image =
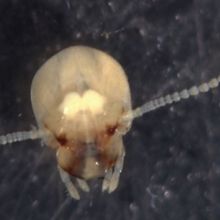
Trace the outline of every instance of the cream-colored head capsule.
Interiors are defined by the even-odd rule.
[[[105,53],[92,48],[81,46],[76,46],[63,50],[48,60],[37,72],[33,80],[31,88],[31,99],[34,113],[41,130],[49,134],[44,140],[48,146],[56,149],[58,163],[61,168],[72,175],[86,180],[97,177],[105,176],[109,169],[113,168],[117,161],[123,154],[122,135],[130,128],[130,121],[122,122],[121,117],[131,111],[130,91],[126,76],[121,66],[111,57]]]
[[[131,107],[130,92],[126,76],[120,64],[104,52],[92,48],[81,46],[75,46],[63,50],[48,60],[37,72],[33,80],[31,88],[31,99],[34,113],[40,130],[15,132],[0,136],[0,144],[3,145],[10,143],[31,139],[42,138],[47,145],[56,150],[58,163],[58,168],[62,180],[66,186],[71,196],[76,199],[80,198],[78,191],[71,180],[70,175],[74,177],[80,189],[87,192],[89,191],[89,187],[86,181],[92,178],[103,177],[102,191],[113,192],[117,187],[124,160],[125,152],[122,140],[122,136],[129,130],[132,120],[148,112],[170,104],[208,91],[218,86],[220,81],[220,76],[198,86],[192,86],[191,88],[163,96],[148,102],[132,111]]]

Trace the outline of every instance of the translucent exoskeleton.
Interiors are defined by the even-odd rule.
[[[34,139],[41,138],[47,146],[53,148],[56,152],[58,167],[61,179],[65,185],[70,195],[75,199],[80,199],[79,189],[88,193],[89,187],[86,181],[94,178],[103,177],[102,191],[106,191],[110,193],[116,189],[119,183],[120,172],[122,171],[125,152],[122,138],[129,130],[131,126],[132,120],[148,112],[169,104],[206,92],[218,86],[220,81],[220,77],[213,78],[208,82],[164,96],[146,103],[132,111],[129,85],[125,72],[119,63],[109,55],[99,50],[83,46],[75,46],[63,50],[52,57],[38,70],[32,82],[31,89],[31,99],[33,110],[39,129],[37,130],[16,132],[0,136],[0,144],[3,145],[29,139]],[[71,176],[76,180],[72,181]]]

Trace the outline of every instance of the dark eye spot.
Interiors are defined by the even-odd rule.
[[[113,126],[107,126],[106,133],[110,136],[114,135],[115,131],[116,131],[117,125]]]
[[[65,146],[67,144],[67,140],[65,135],[61,135],[57,137],[56,136],[56,140],[60,143],[61,146]]]

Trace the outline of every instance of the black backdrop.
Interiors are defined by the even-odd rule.
[[[220,70],[220,2],[216,0],[131,0],[95,0],[1,0],[0,6],[0,133],[29,129],[36,125],[31,108],[30,97],[30,86],[33,75],[43,62],[56,52],[68,46],[80,44],[91,46],[106,51],[114,57],[124,66],[131,86],[133,105],[135,107],[153,98],[203,82],[219,74]],[[13,219],[24,220],[90,219],[143,219],[153,220],[157,219],[170,220],[220,220],[220,136],[220,119],[219,115],[220,101],[220,90],[216,89],[209,93],[150,113],[135,121],[131,131],[124,139],[127,153],[119,187],[115,192],[109,195],[100,193],[100,181],[93,181],[91,193],[83,195],[79,202],[71,200],[68,196],[57,172],[54,153],[47,147],[41,147],[41,141],[29,141],[0,147],[0,219],[5,220]]]

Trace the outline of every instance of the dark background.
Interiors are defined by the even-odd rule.
[[[36,123],[32,112],[30,100],[30,89],[31,81],[36,71],[49,57],[65,47],[81,44],[91,46],[106,51],[118,60],[125,69],[131,86],[133,104],[134,108],[153,98],[203,82],[217,76],[220,71],[220,1],[216,0],[103,0],[1,0],[0,6],[0,133],[31,129]],[[118,189],[112,194],[101,193],[99,180],[94,180],[91,184],[92,188],[91,193],[82,195],[81,201],[75,201],[69,198],[57,172],[54,152],[45,146],[41,147],[41,141],[28,141],[0,147],[0,220],[25,220],[73,220],[101,219],[162,220],[220,220],[220,89],[215,89],[209,93],[147,114],[135,121],[131,130],[124,138],[127,154]]]

